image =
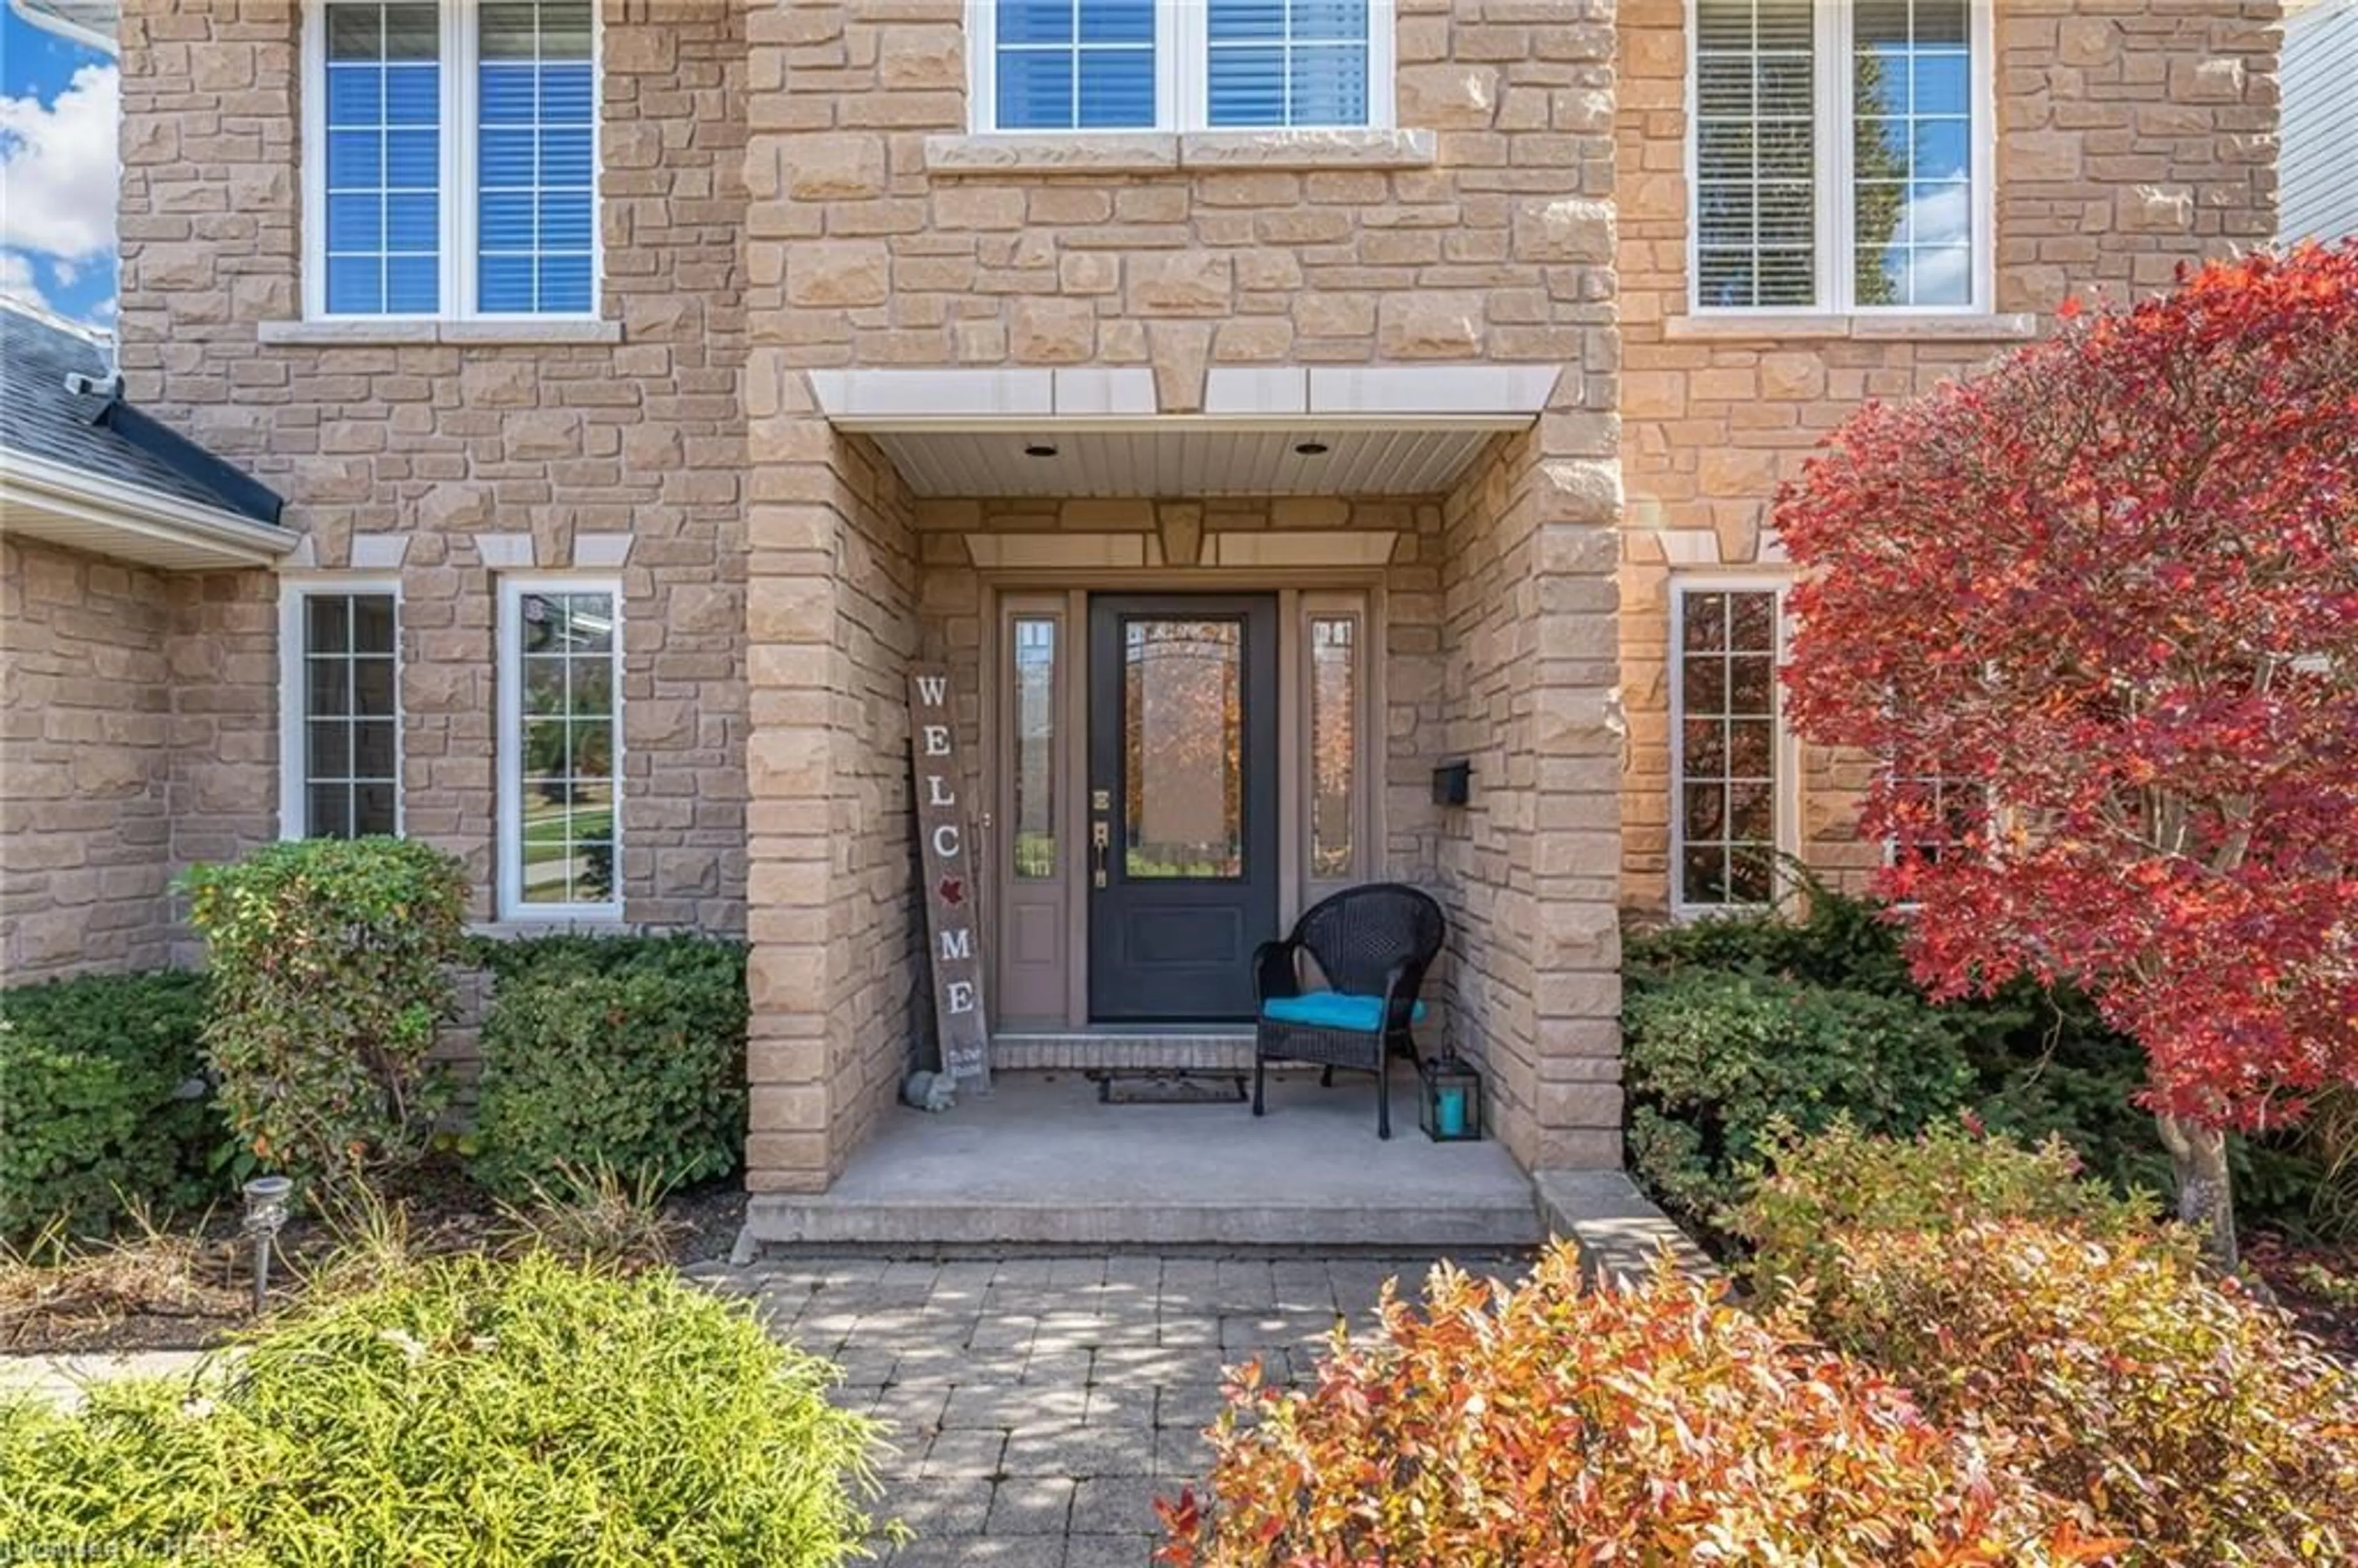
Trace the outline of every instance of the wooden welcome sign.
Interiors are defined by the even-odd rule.
[[[989,1053],[982,994],[980,946],[977,939],[977,875],[968,842],[968,831],[958,792],[965,778],[949,704],[950,677],[945,670],[913,669],[910,679],[913,758],[940,1066],[962,1091],[989,1092]]]

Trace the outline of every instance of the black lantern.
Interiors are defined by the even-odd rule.
[[[1478,1071],[1449,1052],[1438,1057],[1421,1062],[1420,1125],[1433,1141],[1477,1141],[1482,1135],[1481,1080]]]

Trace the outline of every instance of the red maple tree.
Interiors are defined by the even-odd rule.
[[[2174,1162],[2181,1217],[2206,1227],[2214,1256],[2234,1258],[2225,1132],[2285,1123],[2320,1087],[2358,1082],[2358,243],[2207,265],[2135,308],[2070,308],[2057,335],[1910,403],[1864,407],[1779,496],[1774,522],[1798,568],[1789,711],[1801,735],[1886,760],[1860,816],[1867,837],[1942,850],[1896,855],[1877,891],[1909,904],[1907,946],[1914,973],[1938,997],[1993,986],[2017,973],[2079,984],[2149,1055],[2148,1099]]]

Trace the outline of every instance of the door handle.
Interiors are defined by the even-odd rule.
[[[1107,856],[1109,843],[1109,828],[1107,821],[1100,817],[1093,822],[1091,835],[1094,862],[1093,881],[1095,888],[1103,889],[1109,885]]]

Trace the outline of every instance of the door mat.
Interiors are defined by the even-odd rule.
[[[1097,1084],[1101,1104],[1238,1104],[1247,1101],[1246,1076],[1240,1074],[1163,1069],[1088,1069],[1084,1076]]]

